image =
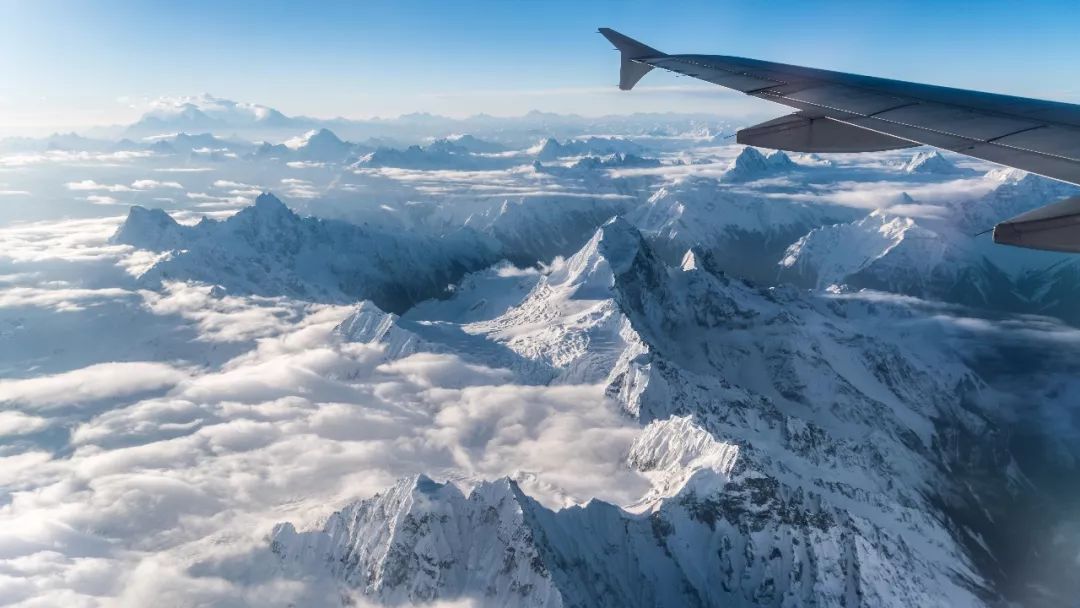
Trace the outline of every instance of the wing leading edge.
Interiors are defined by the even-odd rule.
[[[598,30],[621,51],[620,89],[629,90],[652,68],[662,68],[794,108],[796,113],[737,132],[738,143],[799,152],[867,152],[928,145],[1080,185],[1080,109],[1078,105],[919,84],[729,56],[695,55],[668,55],[605,27]],[[994,230],[994,242],[1030,248],[1080,252],[1080,225],[1075,204],[1061,207],[1062,215],[1040,216],[1034,224],[1025,214],[999,224]]]

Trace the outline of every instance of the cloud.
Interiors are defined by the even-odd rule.
[[[14,410],[8,410],[6,411],[0,411],[0,436],[10,436],[28,434],[44,429],[50,424],[49,420],[41,417],[28,415]]]
[[[76,405],[80,403],[131,394],[171,386],[187,377],[185,372],[167,364],[151,362],[118,362],[114,363],[102,363],[71,371],[52,375],[23,379],[0,380],[0,402],[39,408],[61,405]]]
[[[114,197],[102,195],[89,195],[85,199],[92,204],[99,205],[117,205],[122,204]]]
[[[75,182],[69,182],[65,184],[67,189],[75,191],[93,191],[126,192],[141,191],[166,188],[173,189],[184,189],[180,183],[173,181],[161,181],[149,179],[142,179],[133,181],[130,186],[121,184],[102,184],[90,179],[87,179]]]
[[[132,187],[120,184],[111,185],[98,183],[94,180],[86,179],[75,182],[69,182],[65,184],[67,189],[77,191],[93,191],[100,190],[112,192],[129,192],[133,190]]]
[[[380,346],[342,342],[332,330],[352,309],[279,299],[210,294],[210,286],[169,282],[162,292],[135,292],[153,318],[192,328],[206,349],[227,348],[235,352],[222,364],[195,366],[139,361],[96,364],[36,378],[0,381],[0,400],[16,408],[0,418],[0,430],[31,438],[57,424],[71,429],[70,437],[59,445],[33,443],[0,457],[0,483],[18,489],[0,512],[0,576],[11,575],[10,586],[0,580],[0,601],[34,598],[71,604],[86,601],[129,606],[150,597],[215,603],[223,598],[274,601],[284,597],[309,598],[314,588],[274,579],[263,587],[189,573],[190,557],[258,543],[277,520],[308,521],[343,503],[375,493],[399,477],[420,472],[469,478],[515,475],[536,479],[537,496],[553,505],[600,496],[620,502],[640,495],[648,482],[621,464],[638,429],[594,386],[519,386],[509,371],[474,365],[452,355],[423,353],[386,363]],[[105,309],[88,321],[108,326],[119,321],[124,309]],[[123,316],[132,335],[142,332],[137,317]],[[157,339],[189,340],[175,330]],[[93,400],[94,408],[76,407]],[[178,347],[165,342],[166,353]]]
[[[180,183],[173,181],[161,181],[149,179],[143,179],[132,182],[131,187],[138,190],[163,189],[183,189],[183,187]]]
[[[202,173],[215,171],[214,167],[169,167],[165,168],[158,168],[154,169],[155,172],[172,173]]]
[[[53,164],[63,166],[122,166],[152,156],[153,152],[145,151],[121,151],[104,153],[98,152],[54,150],[38,153],[21,153],[5,155],[0,155],[0,168],[22,168],[45,164]]]
[[[228,180],[217,180],[212,183],[215,188],[226,189],[234,189],[259,190],[258,186],[241,182]]]
[[[99,262],[116,261],[133,249],[129,246],[110,244],[109,239],[124,217],[99,218],[23,223],[0,229],[0,260],[6,260],[18,264],[29,264],[56,261],[67,263]]]

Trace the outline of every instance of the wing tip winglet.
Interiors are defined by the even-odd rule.
[[[654,67],[636,60],[648,57],[660,57],[666,54],[626,36],[610,28],[602,27],[597,31],[611,42],[620,52],[621,57],[620,68],[620,76],[619,89],[624,90],[631,90],[640,79]]]

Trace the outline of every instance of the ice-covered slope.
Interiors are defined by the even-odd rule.
[[[163,213],[134,208],[113,238],[114,242],[162,251],[173,250],[173,254],[157,262],[140,277],[147,284],[166,280],[195,280],[221,285],[232,291],[265,295],[286,294],[307,299],[338,302],[369,298],[385,309],[397,312],[420,300],[440,294],[466,272],[488,266],[498,259],[497,246],[474,231],[464,230],[439,237],[417,234],[402,234],[372,226],[359,226],[342,222],[299,217],[273,195],[264,193],[249,207],[222,221],[205,220],[194,226],[181,226]]]
[[[983,197],[958,202],[955,207],[956,222],[966,230],[979,232],[992,228],[995,224],[1020,214],[1067,197],[1080,194],[1080,189],[1075,186],[1043,177],[1014,170],[993,172],[988,177],[1000,183]]]
[[[819,288],[835,285],[846,285],[853,288],[867,288],[1002,310],[1015,310],[1022,305],[1014,294],[1014,286],[1006,274],[980,255],[973,245],[969,236],[942,222],[932,223],[933,229],[924,226],[913,218],[892,215],[882,210],[876,210],[859,221],[825,226],[813,230],[791,245],[780,262],[781,279]]]
[[[566,605],[540,554],[524,510],[538,507],[507,479],[481,484],[466,495],[454,485],[437,483],[422,475],[405,479],[388,491],[369,500],[352,504],[331,516],[321,530],[298,533],[291,524],[280,524],[273,533],[272,548],[286,574],[328,580],[325,585],[341,584],[387,604],[420,604],[442,600],[474,599],[484,606],[519,606],[554,608]]]
[[[526,577],[545,591],[508,604],[533,605],[557,595],[569,605],[932,605],[979,605],[990,584],[974,565],[987,552],[949,519],[958,511],[941,507],[979,498],[946,474],[956,457],[947,447],[958,432],[977,438],[989,432],[994,403],[977,376],[933,336],[934,329],[905,306],[832,296],[805,296],[793,290],[756,288],[721,274],[712,255],[693,251],[679,268],[667,265],[628,222],[616,220],[605,225],[581,251],[543,276],[515,277],[521,299],[515,305],[492,273],[457,292],[449,301],[425,303],[394,322],[399,328],[451,324],[473,337],[502,345],[522,357],[552,367],[552,381],[602,382],[625,411],[647,425],[627,461],[653,480],[654,491],[631,511],[597,502],[559,511],[543,509],[510,485],[487,510],[493,518],[476,531],[487,555],[537,555],[533,569],[512,568],[489,577],[496,589],[510,588]],[[321,532],[295,534],[289,526],[278,529],[273,546],[290,566],[325,573],[346,587],[389,599],[422,587],[426,599],[472,599],[489,606],[485,589],[461,583],[460,565],[474,550],[469,542],[407,540],[394,555],[411,563],[440,564],[431,569],[397,568],[403,575],[388,587],[370,574],[380,567],[368,557],[339,560],[356,546],[385,552],[385,530],[421,528],[423,537],[452,538],[460,517],[430,518],[429,511],[463,513],[462,503],[491,500],[489,484],[471,494],[413,479],[402,486],[410,493],[429,486],[439,505],[410,516],[402,507],[375,509],[382,497],[347,508],[343,513],[381,513],[340,531],[339,515]],[[367,341],[401,342],[384,324],[362,334]],[[504,537],[491,549],[489,526],[529,540],[523,547]],[[441,340],[437,348],[455,352],[455,343]],[[509,603],[499,590],[491,601]],[[463,312],[468,322],[448,321]]]
[[[439,484],[423,476],[406,479],[382,495],[354,504],[332,515],[321,530],[298,533],[290,523],[276,527],[271,546],[285,574],[343,586],[386,604],[462,601],[478,606],[638,606],[643,607],[799,605],[841,606],[878,605],[964,606],[976,604],[962,591],[947,595],[930,588],[935,573],[905,553],[910,549],[901,539],[866,538],[858,520],[836,520],[834,513],[816,508],[802,524],[772,523],[768,514],[774,507],[798,513],[808,499],[799,494],[772,502],[763,479],[744,469],[725,474],[710,468],[651,514],[632,515],[602,501],[553,512],[524,495],[513,482],[505,479],[477,485],[466,494],[451,484]],[[871,541],[896,553],[890,562],[875,562]]]
[[[854,218],[853,210],[811,204],[737,191],[716,179],[690,176],[676,179],[659,187],[645,203],[628,215],[628,219],[652,240],[656,248],[669,263],[676,263],[691,246],[711,252],[724,270],[734,275],[765,283],[774,282],[777,274],[776,265],[787,246],[807,232],[822,225]]]
[[[350,340],[385,344],[388,352],[409,354],[415,350],[402,348],[398,344],[416,344],[418,339],[432,352],[450,352],[485,365],[513,369],[522,382],[596,383],[606,381],[619,360],[638,353],[640,342],[613,299],[614,272],[607,253],[626,244],[622,237],[635,231],[624,220],[613,220],[601,230],[575,255],[559,263],[547,274],[516,270],[507,266],[469,275],[448,300],[423,302],[392,322],[393,331],[382,326],[384,319],[371,320],[374,311],[363,305],[342,326],[380,329],[345,333]]]
[[[945,209],[944,218],[910,218],[876,210],[860,220],[815,228],[790,245],[780,261],[780,279],[819,288],[837,284],[892,292],[1004,311],[1052,314],[1073,322],[1080,318],[1073,310],[1056,304],[1069,293],[1080,292],[1068,270],[1069,256],[993,245],[987,236],[974,237],[1000,221],[1076,192],[1075,187],[1032,175],[1005,173],[993,176],[1000,182],[984,196],[962,200]]]

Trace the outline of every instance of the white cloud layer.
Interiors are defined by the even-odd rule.
[[[31,438],[0,450],[0,484],[9,499],[0,510],[0,603],[35,602],[39,605],[142,605],[153,603],[262,605],[290,597],[310,599],[311,590],[295,583],[277,582],[264,586],[238,586],[221,579],[193,576],[185,570],[191,555],[212,555],[225,537],[230,551],[256,544],[280,520],[312,520],[334,506],[376,492],[403,475],[419,472],[456,478],[522,475],[540,498],[554,504],[600,496],[620,503],[642,494],[648,482],[621,464],[638,428],[606,401],[601,386],[518,386],[509,372],[466,363],[453,355],[419,354],[386,364],[379,347],[341,342],[332,331],[351,308],[307,304],[283,299],[211,295],[209,286],[170,282],[163,291],[70,291],[63,296],[73,301],[80,295],[141,306],[153,318],[172,321],[177,329],[159,339],[186,340],[182,327],[208,348],[234,348],[224,363],[132,361],[104,362],[37,377],[0,380],[0,438]],[[82,314],[55,305],[62,298],[50,290],[8,286],[0,297],[25,309],[53,309],[55,314]],[[95,323],[117,323],[121,314],[131,335],[153,331],[120,307],[100,305],[94,314]],[[58,443],[52,432],[61,427],[70,434]]]

